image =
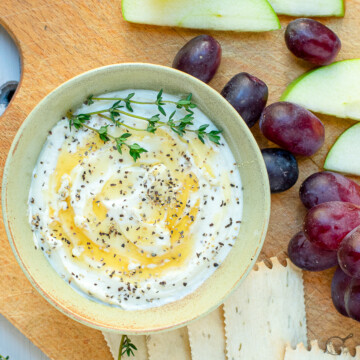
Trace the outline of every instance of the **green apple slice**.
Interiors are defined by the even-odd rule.
[[[247,31],[265,31],[278,29],[281,27],[278,17],[267,0],[160,0],[122,0],[122,13],[125,20],[131,22],[158,25],[220,30]]]
[[[303,75],[290,84],[281,97],[281,101],[287,101],[296,103],[314,112],[331,115],[342,118],[348,118],[356,120],[360,120],[360,59],[347,60],[340,61],[324,67],[318,68]]]
[[[360,176],[360,122],[347,130],[338,138],[327,155],[324,166],[325,170],[331,170]]]
[[[295,16],[330,16],[343,17],[345,12],[344,0],[269,0],[276,13],[281,14]]]

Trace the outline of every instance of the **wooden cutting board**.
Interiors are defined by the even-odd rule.
[[[121,0],[0,0],[0,23],[11,33],[19,47],[22,56],[23,72],[21,83],[11,105],[0,119],[0,172],[1,176],[11,143],[19,127],[29,113],[40,100],[57,86],[74,76],[99,66],[124,62],[146,62],[170,66],[178,49],[194,36],[204,33],[212,34],[222,44],[223,54],[221,67],[210,85],[220,91],[228,80],[238,72],[245,71],[255,75],[267,83],[270,91],[269,103],[277,101],[287,84],[310,67],[292,56],[287,50],[283,39],[284,29],[291,18],[281,17],[282,30],[265,33],[238,33],[190,30],[186,29],[128,24],[121,18]],[[28,282],[14,258],[1,222],[0,227],[0,312],[5,316],[51,358],[57,360],[95,359],[110,360],[111,356],[100,332],[86,327],[64,316],[45,301]],[[300,176],[298,183],[290,191],[272,196],[272,210],[269,230],[260,259],[276,256],[283,260],[289,239],[300,229],[305,211],[298,198],[299,186],[306,177],[321,169],[328,150],[340,133],[355,122],[326,116],[320,116],[326,126],[326,143],[315,156],[305,159],[299,158]],[[339,315],[331,305],[330,286],[333,269],[320,273],[305,273],[306,301],[309,340],[318,339],[322,346],[331,335],[344,337],[351,333],[355,336],[346,343],[352,348],[360,342],[360,324]],[[322,21],[336,31],[342,41],[342,49],[337,59],[347,59],[360,57],[360,0],[348,1],[345,19],[326,19]],[[252,130],[261,148],[273,145],[261,136],[257,125]]]

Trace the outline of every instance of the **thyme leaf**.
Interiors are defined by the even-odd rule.
[[[94,95],[89,95],[85,102],[85,105],[90,105],[94,103],[93,96]]]
[[[220,138],[219,134],[222,132],[218,130],[214,130],[207,133],[207,135],[210,141],[214,142],[216,144],[220,145]]]
[[[201,125],[197,131],[197,134],[200,141],[204,144],[205,142],[204,137],[206,134],[206,130],[209,125],[210,124],[203,124],[205,125]]]
[[[118,360],[120,360],[122,359],[122,355],[125,355],[125,353],[128,357],[133,356],[134,356],[134,351],[138,350],[137,349],[136,346],[132,343],[130,338],[126,335],[122,335],[122,336],[119,348],[118,356]]]
[[[139,145],[136,143],[133,144],[129,146],[128,146],[130,151],[129,152],[133,159],[134,159],[135,163],[137,159],[140,158],[140,154],[146,152],[147,152],[147,150],[143,148]]]
[[[131,98],[135,95],[135,93],[131,93],[125,98],[124,102],[125,100],[125,105],[127,109],[131,112],[133,112],[133,110],[131,106],[131,101],[130,103]]]
[[[126,145],[126,139],[132,135],[129,133],[124,133],[119,137],[115,138],[116,146],[119,153],[122,154],[122,146],[125,145]]]
[[[109,125],[105,125],[107,126],[101,126],[99,130],[98,128],[98,131],[97,131],[101,140],[103,140],[105,142],[109,141],[110,139],[107,133],[107,129]]]

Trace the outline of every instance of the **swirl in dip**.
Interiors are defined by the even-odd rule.
[[[69,130],[68,119],[62,119],[51,129],[35,167],[29,195],[29,213],[35,244],[42,249],[55,270],[76,289],[85,295],[109,304],[117,305],[126,310],[143,309],[162,305],[182,298],[196,289],[221,265],[233,245],[238,233],[242,215],[242,193],[240,176],[230,149],[222,137],[219,146],[206,139],[204,145],[192,131],[181,137],[165,126],[158,129],[155,134],[144,131],[131,131],[130,143],[137,143],[149,151],[134,163],[126,148],[121,155],[111,141],[104,143],[96,133],[84,128]],[[159,112],[156,105],[132,105],[135,113],[148,118]],[[83,106],[75,113],[85,113],[111,107],[114,101],[101,101],[88,106]],[[194,108],[194,128],[207,123],[210,130],[215,129],[213,124],[199,109]],[[151,101],[156,98],[156,91],[136,90],[136,99]],[[146,128],[146,121],[123,117],[126,124],[139,128]],[[110,122],[96,115],[87,124],[97,128]],[[108,129],[109,133],[119,137],[127,129],[110,125]],[[118,91],[105,97],[125,97],[130,91]],[[178,101],[178,97],[165,94],[167,100]],[[175,105],[165,107],[169,114],[176,109]],[[184,109],[177,110],[177,115],[186,114]]]

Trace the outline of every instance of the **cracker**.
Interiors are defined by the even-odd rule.
[[[186,326],[179,329],[163,333],[150,335],[147,338],[147,343],[149,356],[149,360],[191,360],[191,356],[188,335]]]
[[[325,352],[319,348],[317,341],[311,341],[311,351],[307,350],[305,346],[301,343],[302,344],[297,345],[296,350],[289,346],[286,347],[285,358],[284,360],[360,360],[360,349],[358,346],[355,357],[351,356],[347,348],[341,350],[341,354],[337,355],[330,354]]]
[[[258,271],[252,270],[244,282],[224,304],[226,343],[227,354],[229,360],[257,360],[261,359],[272,360],[283,360],[287,343],[294,347],[301,342],[307,344],[306,317],[305,311],[302,272],[288,261],[286,267],[282,266],[276,258],[272,258],[272,270],[263,263],[258,263]]]
[[[146,336],[141,336],[131,335],[129,337],[134,345],[138,348],[134,353],[135,356],[131,356],[131,360],[148,360],[148,356],[146,342]],[[118,353],[122,335],[117,334],[108,332],[103,332],[103,335],[109,347],[114,360],[118,360]]]
[[[191,350],[192,360],[226,360],[225,351],[225,341],[224,318],[223,309],[222,306],[220,307],[203,318],[194,322],[188,326],[189,339]]]

